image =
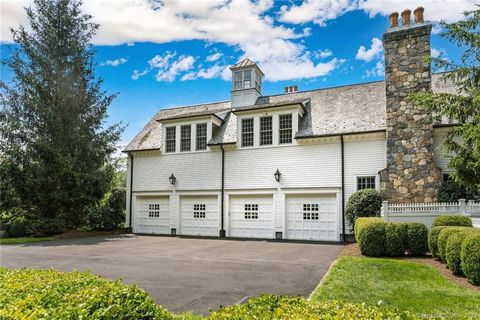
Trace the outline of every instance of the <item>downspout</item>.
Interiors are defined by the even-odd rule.
[[[340,134],[341,144],[341,185],[342,193],[341,197],[342,207],[342,241],[346,243],[345,226],[345,185],[344,154],[344,138],[343,133],[341,136]]]
[[[129,153],[130,163],[130,185],[129,204],[129,227],[131,231],[132,232],[133,232],[132,221],[132,209],[133,189],[133,170],[134,160],[133,156]]]
[[[225,160],[224,149],[223,144],[220,144],[222,157],[221,172],[221,224],[220,237],[226,237],[226,233],[224,229],[224,188],[225,172],[224,166]]]

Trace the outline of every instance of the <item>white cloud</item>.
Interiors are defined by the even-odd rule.
[[[119,59],[111,60],[107,60],[103,63],[101,64],[104,65],[109,66],[116,67],[127,62],[128,60],[125,58],[117,58]]]
[[[217,53],[214,53],[206,57],[206,61],[208,62],[212,62],[216,61],[222,57],[224,55],[220,52],[215,52]]]
[[[320,50],[315,53],[315,56],[320,59],[329,57],[333,55],[333,52],[331,50],[327,49],[323,50]]]
[[[141,77],[147,74],[148,72],[149,74],[150,69],[146,68],[148,69],[143,70],[145,71],[139,72],[138,70],[134,70],[132,75],[131,78],[133,80],[137,80]]]
[[[385,74],[385,66],[383,61],[378,61],[372,69],[366,71],[366,73],[364,76],[364,78],[375,77],[383,77]]]
[[[376,58],[380,56],[380,55],[383,50],[383,45],[381,40],[376,37],[372,39],[371,43],[371,47],[367,50],[365,46],[360,46],[358,50],[355,58],[358,60],[363,60],[361,61],[369,62]]]
[[[184,75],[181,79],[182,81],[198,79],[198,78],[209,79],[217,78],[222,76],[222,73],[226,67],[227,66],[222,66],[217,64],[205,69],[203,68],[196,72],[190,72]]]
[[[167,68],[163,68],[158,71],[155,77],[156,81],[163,81],[170,82],[174,81],[179,74],[186,71],[192,69],[195,61],[195,58],[192,56],[181,56]]]
[[[169,52],[169,51],[163,56],[157,55],[148,61],[149,66],[152,68],[156,68],[163,69],[167,67],[171,58],[172,58],[177,54],[174,52]]]
[[[306,0],[299,5],[294,5],[290,6],[285,5],[280,8],[280,14],[279,21],[296,24],[300,24],[309,22],[313,22],[321,26],[324,26],[328,20],[331,20],[345,13],[354,9],[358,1],[344,0]]]
[[[437,49],[433,47],[431,49],[431,55],[433,58],[437,58],[442,57],[440,58],[445,58],[446,53],[445,49],[441,48],[442,49]]]

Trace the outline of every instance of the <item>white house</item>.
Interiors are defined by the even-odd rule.
[[[435,91],[451,92],[452,86],[441,81],[440,75],[431,75],[429,64],[425,62],[425,56],[430,54],[430,23],[424,22],[416,10],[414,24],[405,18],[402,26],[397,26],[393,16],[391,26],[384,35],[386,70],[386,81],[374,82],[300,92],[290,86],[280,95],[262,96],[263,71],[252,61],[246,58],[233,66],[231,100],[160,110],[125,149],[129,156],[128,166],[127,223],[135,233],[154,234],[335,241],[340,241],[347,230],[343,217],[343,210],[349,197],[354,191],[364,188],[378,188],[391,201],[435,201],[435,191],[441,181],[441,172],[447,172],[446,159],[439,147],[450,125],[432,123],[431,117],[408,101],[408,93],[431,87]]]

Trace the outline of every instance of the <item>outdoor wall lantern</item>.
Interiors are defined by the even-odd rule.
[[[276,171],[274,174],[275,180],[278,182],[280,182],[281,174],[279,170],[278,171],[278,167]]]
[[[175,185],[176,181],[176,178],[173,173],[172,173],[170,177],[169,178],[170,184]]]

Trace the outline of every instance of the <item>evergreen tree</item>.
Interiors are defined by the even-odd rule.
[[[102,81],[94,76],[94,51],[90,43],[99,26],[91,22],[91,16],[81,12],[81,0],[35,0],[33,7],[26,9],[31,32],[22,26],[12,32],[15,44],[11,46],[11,57],[1,62],[14,73],[11,83],[0,82],[0,188],[8,193],[4,206],[16,205],[26,210],[38,220],[53,219],[71,227],[80,226],[89,207],[97,203],[109,188],[115,170],[109,162],[123,128],[118,124],[106,128],[107,109],[114,97],[101,90]]]
[[[412,95],[415,102],[433,112],[438,120],[444,116],[459,123],[448,135],[444,147],[452,157],[448,164],[454,171],[453,178],[460,184],[470,188],[480,190],[480,54],[480,9],[463,13],[466,19],[453,23],[440,23],[444,30],[441,35],[465,50],[458,63],[441,57],[432,59],[434,68],[442,70],[451,70],[443,75],[443,80],[455,83],[459,92],[455,94],[425,92]]]

